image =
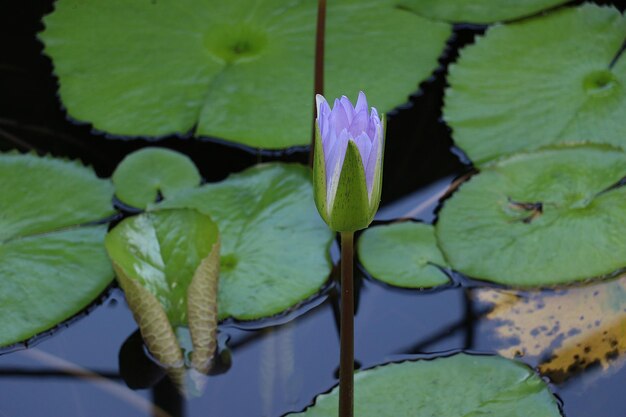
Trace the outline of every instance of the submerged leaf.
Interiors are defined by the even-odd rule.
[[[101,294],[113,278],[113,272],[103,247],[106,225],[90,223],[104,220],[114,213],[111,203],[113,188],[109,181],[97,178],[92,170],[76,162],[32,155],[0,154],[0,223],[0,315],[3,319],[0,325],[0,346],[6,346],[26,339],[51,328],[82,310]]]
[[[433,416],[441,417],[478,416],[519,417],[560,417],[559,407],[555,398],[550,392],[546,383],[529,368],[521,364],[495,356],[474,356],[463,353],[448,357],[391,364],[355,373],[354,390],[355,415],[362,417]],[[337,415],[338,391],[337,387],[329,393],[318,396],[314,405],[298,415],[313,417],[332,417]]]
[[[410,222],[403,222],[386,225],[370,227],[360,237],[357,244],[359,260],[370,274],[375,278],[392,285],[410,288],[421,288],[432,287],[448,283],[450,278],[439,268],[447,265],[437,245],[434,228],[432,225]]]
[[[201,183],[201,177],[193,161],[183,154],[163,148],[148,147],[134,152],[125,157],[116,168],[112,176],[116,197],[123,203],[133,207],[144,209],[151,203],[155,202],[159,192],[162,196],[167,197],[178,191],[197,186]]]
[[[512,24],[494,26],[487,31],[486,35],[461,51],[458,62],[450,67],[449,81],[450,87],[446,92],[444,112],[444,119],[452,127],[454,140],[475,163],[481,164],[489,160],[521,151],[534,150],[548,145],[579,142],[605,143],[626,149],[626,129],[622,119],[626,111],[626,60],[623,54],[613,63],[626,37],[626,18],[613,8],[585,4],[578,7],[561,9],[547,15]]]
[[[502,343],[499,353],[507,357],[525,356],[527,361],[534,357],[542,374],[547,375],[555,382],[561,382],[574,374],[591,366],[600,364],[605,371],[615,364],[615,360],[626,352],[626,276],[622,275],[619,279],[551,292],[519,292],[497,289],[481,289],[473,293],[476,299],[491,306],[491,311],[487,314],[485,323]]]
[[[92,123],[96,129],[119,135],[158,136],[193,131],[197,135],[218,137],[251,146],[275,149],[308,144],[310,137],[315,27],[317,8],[315,2],[298,0],[287,3],[282,0],[240,0],[231,2],[214,0],[161,0],[152,2],[57,0],[54,12],[44,18],[45,30],[40,36],[45,44],[45,51],[53,60],[55,72],[60,81],[60,96],[70,115],[79,120]],[[451,32],[450,24],[430,21],[396,6],[392,0],[329,1],[326,24],[325,91],[332,98],[348,93],[354,98],[359,90],[366,90],[369,97],[383,113],[406,102],[408,96],[438,65],[437,61]]]
[[[300,165],[275,163],[258,165],[238,174],[234,174],[222,182],[206,184],[201,187],[183,192],[153,208],[193,208],[212,217],[219,226],[222,246],[219,297],[219,318],[233,317],[244,320],[256,319],[279,313],[316,293],[327,280],[331,267],[328,250],[334,235],[321,220],[314,205],[310,170]]]
[[[440,247],[453,268],[471,277],[517,286],[535,286],[560,284],[609,274],[626,266],[626,187],[621,186],[626,173],[626,152],[608,148],[584,146],[549,150],[517,155],[486,168],[462,186],[442,208],[436,228]]]
[[[206,372],[215,350],[217,323],[217,294],[219,267],[219,239],[217,226],[209,217],[189,209],[180,209],[146,213],[125,219],[107,235],[105,243],[119,280],[148,348],[161,363],[172,368],[181,368],[184,364],[184,357],[178,341],[179,328],[188,328],[193,342],[192,365],[199,371]]]

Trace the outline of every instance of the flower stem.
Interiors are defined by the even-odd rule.
[[[353,417],[353,385],[354,363],[354,305],[353,282],[353,244],[354,232],[341,232],[341,302],[340,351],[339,398],[339,417]]]
[[[312,132],[309,157],[309,165],[313,167],[313,161],[315,141],[315,134],[316,104],[315,95],[318,94],[323,95],[324,87],[324,54],[325,32],[326,4],[326,0],[318,0],[318,7],[316,33],[314,83],[313,108],[313,113]]]

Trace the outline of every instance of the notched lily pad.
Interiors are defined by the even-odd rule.
[[[437,245],[434,229],[433,225],[411,222],[402,222],[385,225],[371,227],[362,233],[357,243],[359,260],[370,274],[375,278],[392,285],[410,288],[426,288],[449,283],[449,278],[439,267],[446,267],[446,262]]]
[[[164,197],[169,197],[172,193],[200,185],[201,177],[193,161],[183,154],[163,148],[148,147],[134,152],[125,157],[120,163],[113,174],[112,179],[115,189],[115,195],[121,202],[130,206],[143,209],[149,204],[155,202],[159,193]]]
[[[3,319],[0,325],[0,346],[6,346],[26,339],[51,328],[82,310],[101,294],[114,277],[103,246],[106,224],[95,224],[110,217],[114,212],[111,203],[113,188],[110,181],[97,178],[93,171],[77,162],[15,153],[0,155],[0,224],[0,315]]]
[[[189,208],[146,213],[125,219],[106,236],[105,244],[121,286],[148,348],[161,363],[171,368],[182,368],[185,364],[185,356],[178,339],[185,339],[188,328],[193,347],[189,365],[200,372],[207,372],[216,346],[217,314],[217,293],[219,269],[219,236],[216,224],[207,216]]]
[[[501,0],[403,0],[401,4],[413,10],[422,16],[432,19],[441,20],[458,23],[467,23],[484,24],[512,20],[535,14],[541,11],[567,2],[569,0],[525,0],[521,1]]]
[[[219,318],[233,317],[244,320],[258,319],[279,313],[316,293],[327,280],[331,267],[328,250],[334,235],[321,220],[314,205],[310,170],[300,165],[275,163],[258,165],[238,174],[234,174],[222,182],[206,184],[201,187],[183,192],[154,206],[154,209],[165,208],[193,208],[210,215],[219,226],[221,238],[221,267],[219,297]]]
[[[445,94],[444,118],[453,130],[453,138],[475,163],[481,164],[489,160],[521,151],[535,150],[549,145],[565,143],[605,143],[626,149],[626,128],[622,118],[626,111],[626,60],[623,53],[611,67],[626,37],[626,18],[613,8],[585,4],[579,7],[559,9],[547,15],[512,24],[491,27],[483,37],[461,51],[459,61],[450,67],[449,80],[450,87]]]
[[[359,372],[354,377],[355,415],[362,416],[391,417],[419,415],[445,417],[476,416],[523,417],[561,417],[558,404],[545,382],[529,368],[519,363],[495,356],[474,356],[463,353],[448,357],[391,364]],[[314,405],[298,415],[313,417],[332,417],[337,415],[338,391],[337,387],[329,393],[318,396]]]
[[[244,0],[229,2],[215,0],[143,1],[130,4],[123,0],[96,1],[58,0],[54,12],[44,18],[45,30],[40,36],[60,81],[60,96],[70,115],[79,120],[92,123],[95,128],[114,134],[136,136],[158,136],[193,131],[197,135],[218,137],[251,146],[275,149],[308,144],[310,137],[315,27],[317,8],[315,2],[298,0],[287,4],[281,0]],[[325,92],[330,98],[349,93],[354,99],[359,90],[366,90],[369,98],[382,113],[406,102],[408,96],[438,65],[437,61],[451,32],[450,24],[430,21],[400,8],[391,0],[340,1],[328,2],[326,31]]]
[[[515,156],[486,168],[462,186],[443,206],[436,229],[440,247],[453,268],[469,276],[514,286],[542,286],[560,284],[610,274],[626,266],[626,187],[622,186],[626,175],[626,153],[609,147],[583,146],[548,150]]]

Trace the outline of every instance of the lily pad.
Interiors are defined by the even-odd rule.
[[[519,363],[495,356],[477,356],[462,354],[448,357],[391,364],[359,372],[355,376],[354,386],[355,404],[355,415],[362,417],[374,416],[381,417],[412,416],[416,415],[446,417],[477,416],[522,417],[561,417],[557,401],[550,392],[546,383],[529,368]],[[338,389],[334,388],[330,393],[318,396],[314,405],[298,415],[310,417],[331,417],[337,415]]]
[[[57,0],[55,11],[43,19],[46,29],[40,36],[45,44],[45,51],[53,60],[55,72],[60,81],[60,97],[72,118],[91,123],[97,129],[118,135],[157,136],[194,131],[197,135],[218,137],[251,146],[277,149],[309,143],[311,133],[316,3],[311,1],[247,0],[232,2],[213,0],[105,1]],[[368,97],[383,112],[406,102],[408,96],[438,65],[437,61],[451,32],[450,24],[430,21],[396,6],[395,0],[329,1],[326,30],[325,94],[330,98],[348,94],[354,99],[359,90],[367,91]]]
[[[469,276],[515,286],[534,286],[558,284],[609,274],[626,266],[626,241],[622,238],[626,233],[626,187],[620,186],[626,174],[626,153],[607,147],[584,146],[549,150],[517,155],[485,169],[462,186],[443,206],[436,229],[440,247],[453,268]]]
[[[182,365],[184,356],[177,338],[182,328],[188,328],[193,344],[192,363],[197,370],[208,371],[208,365],[216,346],[217,314],[217,293],[219,269],[219,236],[217,226],[209,217],[194,210],[185,209],[181,210],[166,210],[146,213],[125,219],[108,234],[105,241],[107,251],[112,261],[119,281],[149,349],[162,364],[175,367]]]
[[[375,278],[392,285],[410,288],[426,288],[449,283],[449,278],[438,266],[446,266],[446,262],[437,245],[434,228],[432,225],[412,222],[402,222],[372,227],[363,232],[358,241],[358,252],[359,260],[370,274]]]
[[[111,203],[113,188],[110,181],[97,178],[92,170],[76,162],[32,155],[0,154],[0,223],[0,315],[3,319],[0,325],[0,346],[6,346],[29,338],[54,326],[81,311],[102,293],[113,278],[113,272],[103,247],[106,225],[95,223],[111,216],[114,212]]]
[[[130,206],[143,209],[149,204],[155,202],[159,193],[166,198],[173,193],[182,189],[198,186],[201,181],[201,177],[193,161],[183,154],[163,148],[156,148],[148,147],[132,153],[124,158],[117,167],[112,177],[116,196],[120,201]]]
[[[626,59],[622,56],[611,66],[626,37],[626,19],[614,8],[585,4],[579,7],[561,9],[547,15],[514,24],[493,26],[475,44],[462,49],[458,63],[451,66],[448,79],[450,84],[445,96],[444,119],[452,127],[454,140],[474,162],[480,164],[495,158],[521,151],[528,151],[555,144],[581,142],[604,143],[626,149],[626,128],[622,120],[626,110]]]
[[[255,319],[279,313],[316,293],[327,280],[331,269],[328,250],[334,236],[321,219],[314,205],[310,169],[297,164],[281,164],[276,163],[258,165],[238,174],[234,174],[222,182],[206,184],[199,188],[185,191],[154,207],[194,208],[211,216],[219,226],[221,238],[221,265],[219,295],[219,318],[232,317],[245,320]]]
[[[421,15],[427,18],[458,23],[464,23],[485,24],[516,19],[535,14],[541,11],[567,2],[569,0],[526,0],[522,1],[516,0],[404,0],[402,4]]]

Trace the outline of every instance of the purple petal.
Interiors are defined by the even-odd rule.
[[[346,129],[344,129],[336,140],[332,150],[329,152],[326,167],[327,189],[327,209],[330,213],[332,207],[338,186],[341,171],[345,158],[349,139],[349,135]]]
[[[322,141],[326,140],[328,137],[330,125],[330,115],[331,111],[329,106],[324,97],[320,95],[316,95],[317,113],[317,119],[318,125],[322,139]]]
[[[328,187],[329,182],[332,175],[331,168],[331,158],[335,156],[335,152],[337,147],[338,141],[336,133],[332,128],[329,135],[329,139],[325,142],[323,142],[324,156],[324,161],[326,169],[326,182]]]
[[[322,111],[323,104],[327,104],[326,105],[328,108],[328,104],[326,100],[322,95],[318,94],[317,93],[315,98],[316,102],[316,106],[317,114],[318,119]]]
[[[366,133],[362,132],[360,135],[353,139],[359,151],[364,168],[369,156],[370,152],[372,148],[372,142]]]
[[[339,136],[343,129],[348,129],[349,126],[348,117],[343,107],[338,99],[336,99],[330,116],[330,122],[332,127]]]
[[[371,114],[367,129],[367,133],[373,141],[376,141],[380,132],[381,121],[375,108],[372,108],[372,114]]]
[[[325,167],[329,166],[329,160],[331,155],[333,155],[334,149],[338,142],[336,132],[331,128],[328,137],[326,141],[323,140],[322,144],[324,152],[324,159]],[[328,181],[329,172],[328,167],[326,170],[327,180],[327,185]]]
[[[357,113],[352,122],[349,129],[350,133],[354,138],[358,137],[361,133],[366,132],[369,122],[369,118],[368,114],[366,110]]]
[[[359,113],[362,111],[368,112],[368,105],[366,97],[363,91],[360,91],[358,96],[357,103],[355,107],[355,113]]]
[[[361,91],[358,96],[356,106],[353,106],[349,99],[345,96],[335,100],[332,109],[322,95],[316,95],[317,121],[320,131],[326,171],[327,199],[327,211],[332,210],[349,141],[353,140],[359,151],[366,179],[368,194],[370,199],[373,189],[376,166],[381,160],[382,123],[376,109],[372,108],[370,114],[365,94]]]
[[[341,105],[342,105],[347,116],[348,124],[350,124],[355,115],[354,107],[353,106],[351,102],[346,96],[342,96],[340,100]]]

